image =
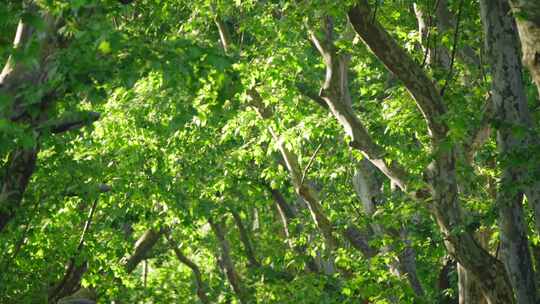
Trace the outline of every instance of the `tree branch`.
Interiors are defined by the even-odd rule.
[[[70,113],[61,118],[57,120],[49,121],[44,123],[37,128],[38,131],[50,130],[52,133],[57,134],[81,128],[84,126],[92,124],[100,118],[100,113],[96,112],[88,111],[84,111],[82,112]]]
[[[360,3],[350,9],[348,13],[349,19],[355,30],[365,43],[387,68],[401,80],[415,101],[425,120],[433,140],[439,141],[445,138],[448,128],[443,119],[446,112],[446,108],[437,88],[432,81],[423,70],[389,34],[376,20],[371,21],[371,11],[368,6],[367,1],[363,0]]]

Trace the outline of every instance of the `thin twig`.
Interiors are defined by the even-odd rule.
[[[448,85],[452,78],[454,64],[457,47],[457,44],[459,36],[459,26],[460,24],[464,1],[462,0],[461,0],[459,5],[457,18],[455,26],[454,36],[453,47],[452,46],[451,60],[448,74],[444,84],[440,92],[440,95],[443,96]]]
[[[303,185],[304,183],[305,178],[307,175],[308,171],[312,165],[315,157],[322,146],[322,142],[316,149],[312,156],[311,157],[308,163],[304,169],[302,175],[300,185]]]
[[[423,68],[427,62],[427,60],[430,48],[431,32],[431,28],[433,24],[433,15],[436,11],[438,8],[440,0],[436,0],[434,7],[431,9],[428,18],[428,22],[426,26],[427,27],[426,34],[426,48],[424,54],[423,60],[421,65],[422,67]]]

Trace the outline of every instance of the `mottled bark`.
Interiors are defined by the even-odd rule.
[[[344,127],[348,135],[352,137],[354,146],[367,147],[363,151],[367,158],[384,172],[395,182],[405,187],[406,178],[404,171],[394,164],[387,165],[378,154],[384,153],[383,149],[374,144],[367,132],[354,113],[348,86],[349,82],[347,75],[349,55],[345,54],[338,55],[333,40],[333,27],[331,19],[327,18],[323,27],[324,38],[319,38],[316,33],[310,32],[311,39],[323,58],[326,66],[326,75],[325,82],[321,90],[321,98],[327,103],[329,108],[337,119]],[[370,163],[366,161],[366,166],[356,172],[354,180],[355,189],[368,215],[372,215],[375,211],[374,200],[378,193],[377,186],[371,168],[366,167]],[[390,269],[394,274],[406,273],[411,286],[417,295],[422,296],[424,293],[417,276],[414,253],[413,249],[409,247],[402,253],[401,261],[395,260],[389,264]],[[366,256],[369,257],[374,255],[374,249],[370,248],[365,233],[360,232],[355,226],[350,225],[343,235],[358,249]],[[372,229],[376,235],[381,236],[384,229],[376,223],[372,223]],[[382,251],[389,251],[391,248],[383,248]]]
[[[377,254],[377,250],[369,244],[370,238],[368,233],[361,230],[354,226],[349,226],[344,230],[343,235],[350,243],[354,248],[362,253],[365,258],[369,258],[373,257]]]
[[[278,147],[285,161],[297,194],[305,200],[313,220],[316,224],[324,238],[327,248],[331,251],[333,251],[340,246],[340,242],[334,234],[334,227],[324,212],[324,210],[320,202],[319,193],[312,185],[309,180],[302,179],[302,172],[298,163],[298,157],[286,148],[282,139],[278,139]]]
[[[237,271],[231,256],[230,248],[230,244],[226,238],[227,232],[225,226],[223,222],[216,221],[210,218],[208,221],[216,237],[221,251],[220,260],[225,271],[226,276],[235,294],[239,298],[240,303],[244,304],[251,303],[251,297],[247,291]]]
[[[487,304],[488,302],[482,291],[481,286],[476,277],[469,271],[457,263],[458,279],[458,289],[459,303],[462,304],[474,303]],[[488,230],[480,230],[475,233],[475,236],[478,242],[485,250],[490,251],[489,244],[489,240],[492,232]]]
[[[286,167],[290,175],[292,183],[297,194],[305,200],[313,220],[316,224],[322,235],[325,241],[327,248],[331,251],[335,250],[339,245],[339,241],[334,235],[334,229],[330,221],[326,216],[320,201],[318,192],[305,177],[303,172],[300,167],[298,161],[298,156],[289,150],[285,145],[284,141],[270,128],[268,129],[276,141],[277,145]],[[248,91],[251,104],[263,119],[269,119],[274,115],[271,108],[265,106],[260,95],[254,88]]]
[[[240,216],[237,211],[231,209],[231,213],[233,216],[234,221],[239,231],[241,241],[243,245],[250,268],[256,268],[261,266],[259,262],[256,257],[249,234],[244,225]]]
[[[8,103],[0,113],[0,117],[14,123],[24,123],[30,126],[33,139],[38,140],[40,134],[44,132],[59,133],[79,128],[84,125],[92,123],[99,118],[98,113],[92,112],[85,113],[84,117],[70,117],[66,120],[62,118],[53,120],[49,120],[48,116],[49,110],[61,93],[57,88],[51,88],[35,91],[40,95],[34,96],[35,100],[27,100],[23,91],[37,87],[45,87],[55,69],[55,55],[59,48],[56,32],[59,24],[52,16],[46,13],[40,14],[37,5],[28,4],[25,9],[25,13],[38,16],[44,20],[44,26],[38,30],[20,20],[13,44],[15,53],[31,45],[38,48],[37,56],[32,60],[33,64],[28,64],[29,60],[22,60],[16,61],[13,56],[9,57],[0,74],[0,94],[8,98]],[[11,151],[0,175],[0,232],[4,229],[8,222],[16,215],[16,211],[20,206],[29,181],[35,169],[36,160],[39,150],[39,143],[35,142],[31,148],[18,147]]]
[[[202,278],[201,272],[199,267],[190,259],[183,253],[181,249],[172,238],[171,236],[167,236],[168,241],[176,256],[179,261],[183,264],[190,268],[193,274],[195,280],[196,286],[196,292],[198,297],[203,304],[209,304],[211,303],[207,295],[208,293],[208,289],[207,285]]]
[[[382,27],[377,21],[372,18],[372,12],[368,7],[366,1],[362,0],[360,5],[358,5],[349,10],[348,16],[355,30],[364,42],[386,67],[400,79],[414,99],[426,122],[433,139],[445,138],[448,128],[440,118],[446,113],[446,107],[438,90],[433,82],[423,70],[389,34]]]
[[[363,160],[360,164],[359,168],[357,169],[353,178],[353,183],[354,189],[359,199],[362,203],[364,207],[364,212],[371,217],[375,212],[377,207],[377,203],[381,203],[382,199],[380,191],[381,184],[376,179],[374,170],[377,169],[367,160]],[[416,255],[407,236],[407,231],[403,227],[400,237],[405,245],[403,251],[398,254],[398,259],[389,264],[391,272],[399,275],[404,274],[416,295],[420,297],[424,295],[424,290],[418,278],[416,267]],[[374,222],[371,227],[376,237],[381,237],[386,233],[386,229],[378,223]],[[391,247],[381,248],[382,252],[392,251]]]
[[[444,116],[446,108],[438,90],[435,85],[422,69],[397,43],[372,16],[374,15],[369,8],[367,2],[363,0],[357,5],[350,9],[348,13],[350,21],[358,34],[375,55],[402,81],[412,96],[425,119],[431,136],[434,160],[426,170],[425,178],[428,183],[433,203],[432,212],[443,235],[448,252],[469,271],[479,278],[483,291],[491,303],[514,303],[513,291],[503,264],[492,256],[477,243],[471,233],[461,228],[464,223],[461,208],[459,202],[456,175],[456,156],[454,148],[445,147],[446,135],[448,128],[445,122]],[[425,199],[430,198],[426,191],[421,191]]]
[[[382,172],[394,183],[398,185],[403,191],[413,196],[418,195],[414,193],[410,193],[411,189],[406,189],[411,178],[407,172],[395,161],[386,162],[384,159],[386,152],[383,147],[377,145],[370,136],[364,126],[357,117],[349,103],[344,100],[348,94],[342,91],[342,88],[348,91],[348,87],[341,84],[345,81],[339,78],[339,56],[337,55],[335,47],[330,39],[329,28],[326,28],[326,39],[319,39],[315,33],[310,33],[311,39],[319,51],[324,60],[326,68],[326,75],[325,82],[320,93],[320,97],[327,103],[328,107],[337,120],[343,127],[347,135],[351,137],[351,141],[350,145],[354,148],[359,150]]]
[[[523,63],[527,66],[540,94],[540,3],[536,0],[509,0],[510,4],[516,20],[521,42],[523,57],[522,56]]]
[[[518,163],[517,157],[527,157],[527,149],[531,142],[531,136],[527,134],[532,127],[531,119],[524,90],[519,52],[518,38],[515,29],[514,21],[510,14],[510,8],[505,0],[481,0],[481,18],[484,25],[486,46],[490,57],[492,80],[492,97],[496,113],[497,127],[497,143],[502,161],[502,174],[496,201],[499,212],[499,222],[501,242],[501,256],[508,271],[510,280],[516,293],[517,303],[529,304],[536,303],[536,294],[535,277],[529,247],[525,217],[522,204],[524,197],[523,185],[526,181],[528,173],[527,167]],[[526,133],[525,137],[515,131],[520,129]]]
[[[469,271],[459,264],[457,264],[458,278],[458,290],[459,304],[487,304],[486,300],[482,293],[479,282],[473,274]]]

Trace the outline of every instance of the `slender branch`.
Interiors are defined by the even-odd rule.
[[[464,1],[462,0],[461,0],[459,6],[459,7],[454,33],[452,50],[451,54],[449,70],[443,86],[440,92],[440,95],[443,96],[447,87],[453,76],[453,72],[455,57],[456,55],[457,45],[459,38],[459,29],[462,13]]]
[[[100,118],[100,113],[96,112],[88,111],[90,112],[81,112],[73,113],[69,114],[64,117],[57,120],[51,121],[44,123],[37,128],[38,131],[50,130],[51,132],[56,134],[61,133],[72,130],[78,129],[84,126],[89,125],[96,121]]]
[[[309,170],[312,165],[315,158],[317,154],[322,146],[322,142],[316,149],[310,158],[309,162],[308,163],[304,169],[302,174],[301,177],[300,184],[303,185],[304,183],[305,177],[306,177]]]
[[[86,261],[84,261],[82,265],[77,266],[77,269],[81,269],[79,271],[75,271],[76,267],[75,263],[75,259],[80,253],[84,245],[84,241],[91,224],[95,211],[97,207],[98,199],[95,199],[92,205],[86,220],[84,226],[81,236],[74,255],[69,261],[68,266],[62,279],[49,293],[49,299],[52,300],[64,296],[65,294],[69,294],[72,290],[65,290],[69,279],[73,277],[78,277],[82,276],[82,272],[86,271]],[[75,274],[80,273],[80,276]]]
[[[203,280],[202,277],[200,268],[182,252],[181,248],[175,242],[169,232],[166,236],[170,246],[173,250],[178,260],[183,264],[190,268],[195,278],[196,285],[197,291],[197,295],[203,304],[209,304],[211,303],[207,295],[207,286]]]

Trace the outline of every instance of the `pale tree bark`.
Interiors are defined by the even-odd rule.
[[[301,172],[298,163],[297,156],[289,151],[284,145],[283,141],[278,139],[277,135],[269,127],[269,130],[278,142],[280,151],[288,169],[296,191],[307,203],[313,219],[323,236],[328,251],[331,252],[337,248],[339,241],[333,234],[333,228],[330,222],[324,213],[318,197],[318,192],[312,187],[306,183],[300,182],[301,176]],[[273,111],[264,105],[261,97],[256,89],[252,89],[247,93],[251,98],[252,105],[263,119],[270,119],[273,115]],[[215,17],[215,22],[218,28],[223,49],[227,53],[232,44],[230,40],[230,34],[226,26],[219,17]],[[327,270],[334,273],[333,261]]]
[[[477,278],[473,274],[458,263],[457,265],[458,283],[458,290],[459,304],[467,304],[472,303],[487,304],[488,302],[482,291],[481,286]],[[492,231],[485,229],[481,230],[478,230],[475,235],[477,240],[484,249],[490,252],[489,243],[489,239]]]
[[[362,127],[355,115],[352,109],[352,103],[349,91],[348,70],[349,55],[345,54],[338,55],[333,40],[333,27],[331,19],[327,17],[323,30],[325,35],[323,39],[318,38],[314,32],[310,33],[311,40],[320,52],[324,60],[326,67],[326,77],[324,85],[321,91],[321,96],[336,117],[346,128],[351,127],[351,122],[359,128]],[[354,187],[359,198],[364,205],[364,209],[367,215],[372,215],[375,211],[375,205],[374,200],[378,195],[379,190],[372,171],[375,168],[366,160],[361,167],[356,173],[354,180]],[[410,284],[414,292],[419,296],[423,296],[424,292],[416,273],[416,263],[414,250],[409,246],[405,246],[405,250],[400,254],[400,258],[389,265],[392,272],[398,275],[405,273]],[[371,226],[376,236],[382,236],[384,230],[382,226],[375,223]],[[364,128],[361,132],[363,138],[368,139],[367,132]],[[387,170],[388,168],[383,161],[378,163]],[[341,113],[347,113],[348,117],[342,117]],[[356,133],[351,129],[348,133],[353,135]],[[370,254],[367,247],[365,249],[366,255]],[[390,251],[390,248],[383,248],[382,251]],[[362,244],[367,244],[367,241],[363,241]],[[406,237],[403,241],[407,242]]]
[[[232,258],[230,250],[230,245],[226,237],[227,233],[225,225],[223,222],[212,220],[214,219],[209,219],[208,221],[216,237],[221,251],[220,260],[224,268],[226,276],[234,292],[239,299],[240,303],[244,304],[251,303],[251,297],[245,287],[237,271]]]
[[[450,53],[447,48],[443,47],[439,45],[432,45],[432,41],[434,43],[438,42],[430,36],[431,25],[429,21],[433,18],[426,16],[426,12],[417,3],[413,3],[413,9],[417,20],[418,26],[418,30],[420,34],[420,41],[422,49],[424,56],[425,63],[429,65],[440,66],[446,69],[450,67]],[[438,6],[442,5],[438,1]]]
[[[365,158],[360,164],[353,178],[353,183],[355,191],[359,199],[363,203],[365,215],[372,217],[377,208],[377,203],[382,203],[382,196],[380,192],[381,184],[376,181],[375,172],[376,168]],[[411,287],[416,295],[421,297],[425,294],[422,286],[418,278],[416,267],[416,254],[407,237],[407,232],[405,228],[401,228],[400,237],[405,244],[403,252],[398,253],[397,259],[389,264],[390,271],[398,276],[405,275]],[[370,225],[372,229],[375,237],[380,237],[388,233],[383,226],[375,222]],[[393,249],[386,247],[379,249],[383,252],[387,252]]]
[[[93,290],[86,288],[81,288],[71,296],[65,297],[61,299],[56,303],[60,304],[96,304],[97,302],[97,294]]]
[[[448,253],[479,279],[483,292],[491,303],[515,303],[513,291],[503,264],[482,248],[474,238],[471,232],[459,228],[464,226],[462,211],[459,202],[456,175],[456,155],[454,148],[442,147],[447,138],[448,127],[445,123],[444,115],[446,108],[437,88],[432,81],[422,69],[396,42],[373,17],[366,0],[362,0],[359,4],[350,9],[348,13],[349,19],[358,35],[385,66],[401,80],[412,96],[425,119],[431,137],[434,160],[426,170],[425,178],[429,186],[429,192],[422,188],[417,193],[416,198],[422,200],[429,199],[433,201],[431,210],[443,235]],[[369,145],[356,145],[365,154],[369,154]],[[404,192],[409,193],[406,183],[397,184]],[[376,163],[379,168],[386,174]]]
[[[203,304],[210,304],[211,302],[208,297],[208,289],[207,285],[202,278],[201,270],[197,264],[196,264],[183,253],[179,245],[174,241],[170,235],[167,236],[168,241],[176,256],[180,263],[185,265],[190,268],[193,274],[195,280],[196,286],[196,292],[199,299]]]
[[[418,4],[414,3],[414,9],[421,34],[422,42],[426,58],[428,64],[444,69],[448,74],[452,72],[450,53],[445,47],[429,45],[429,30],[424,19],[424,12]],[[489,98],[482,112],[482,118],[479,126],[475,128],[471,131],[467,141],[463,145],[464,150],[463,153],[467,163],[472,164],[474,155],[478,148],[486,142],[491,132],[489,123],[493,116],[493,101]],[[458,299],[461,304],[470,303],[485,303],[485,298],[481,291],[479,283],[472,273],[456,262],[458,277]],[[458,22],[448,8],[448,0],[438,0],[435,5],[438,33],[443,34],[454,28],[454,39],[457,39]],[[461,48],[455,42],[453,47],[458,47],[457,53],[459,58],[462,59],[467,66],[479,66],[479,61],[475,55],[473,50],[468,46]],[[432,53],[436,53],[439,55],[437,59],[432,58]],[[431,51],[431,47],[436,48],[436,51]],[[454,54],[457,50],[453,50]]]
[[[287,239],[288,246],[300,256],[306,257],[306,271],[315,272],[315,273],[319,272],[320,266],[319,268],[317,264],[313,257],[306,255],[306,250],[305,246],[293,245],[291,241],[292,237],[289,228],[291,222],[298,218],[298,214],[297,209],[287,202],[279,190],[275,189],[272,189],[270,185],[265,184],[265,186],[270,192],[280,216],[285,235]],[[303,230],[303,224],[298,223],[295,230],[293,232],[294,235],[299,235]]]
[[[519,32],[519,36],[521,41],[523,56],[522,58],[523,62],[528,68],[540,94],[540,3],[536,0],[509,0],[512,10],[514,14]]]
[[[501,244],[501,254],[517,297],[517,303],[527,304],[536,302],[536,296],[535,277],[529,247],[525,217],[522,204],[524,197],[523,185],[526,181],[528,173],[527,165],[521,165],[511,159],[517,156],[527,157],[527,151],[532,139],[530,135],[523,136],[517,133],[515,129],[522,129],[527,135],[532,127],[531,119],[524,90],[519,52],[518,38],[515,29],[514,21],[510,14],[510,8],[505,0],[480,0],[481,18],[484,25],[486,47],[488,51],[491,65],[492,83],[492,97],[496,113],[496,118],[499,125],[497,129],[497,142],[501,158],[506,159],[502,164],[502,175],[496,201],[499,212],[499,221]]]
[[[480,285],[478,281],[471,272],[467,270],[459,264],[457,264],[458,278],[458,290],[459,304],[487,304],[486,300],[481,290]]]
[[[372,250],[367,243],[365,233],[361,232],[356,226],[350,225],[346,230],[337,232],[325,213],[319,197],[319,191],[314,187],[312,182],[306,177],[307,173],[305,169],[303,171],[299,165],[298,156],[287,148],[282,138],[279,138],[271,128],[268,129],[276,141],[279,149],[291,178],[291,180],[296,192],[306,203],[315,224],[316,224],[324,239],[327,247],[331,252],[343,245],[336,236],[336,233],[340,233],[345,238],[350,241],[354,248],[358,249],[366,256],[373,256]],[[248,93],[251,99],[251,104],[263,119],[268,120],[273,116],[273,110],[265,106],[260,95],[255,89],[251,89]]]
[[[538,89],[540,96],[540,2],[533,0],[509,0],[517,25],[522,49],[522,61],[528,69]],[[528,182],[532,185],[525,189],[525,194],[529,203],[534,207],[536,230],[540,235],[540,181],[536,178],[531,178],[534,180]],[[531,168],[533,175],[538,174],[540,168]],[[538,144],[538,136],[536,136],[536,143]]]

